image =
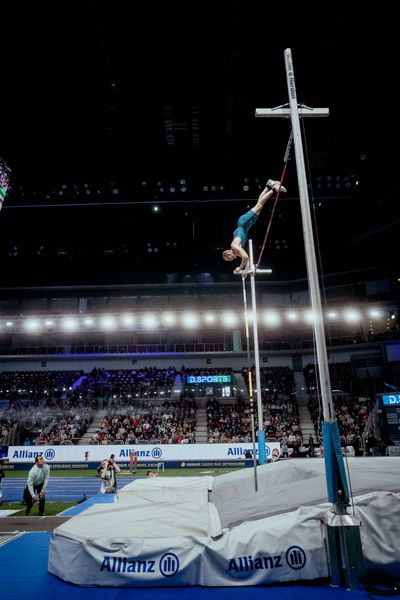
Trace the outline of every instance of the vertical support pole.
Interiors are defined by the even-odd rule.
[[[291,51],[286,48],[285,55],[287,81],[294,143],[301,209],[307,269],[309,284],[311,306],[313,313],[313,324],[316,343],[320,382],[323,411],[325,421],[333,422],[335,418],[331,393],[330,379],[323,320],[314,242],[305,169],[296,91]]]
[[[265,436],[263,424],[262,397],[259,356],[258,334],[257,313],[256,296],[255,281],[255,272],[253,256],[253,249],[252,240],[249,240],[249,253],[251,277],[250,281],[251,285],[252,311],[254,343],[255,369],[256,376],[257,398],[258,426],[258,458],[260,464],[265,464],[266,460],[265,440]]]
[[[257,461],[255,439],[254,405],[253,384],[250,357],[250,344],[248,311],[246,290],[245,281],[245,277],[242,276],[243,300],[244,300],[245,320],[246,344],[247,351],[248,371],[249,390],[249,394],[251,417],[252,452],[254,476],[254,483],[255,491],[258,492],[257,467]]]
[[[324,419],[323,430],[324,451],[328,497],[334,505],[334,514],[333,523],[327,523],[327,534],[329,547],[330,565],[337,565],[331,572],[334,581],[342,576],[350,590],[357,586],[364,569],[360,537],[360,523],[345,512],[350,498],[348,485],[341,450],[339,430],[335,415],[332,397],[321,301],[308,193],[296,90],[292,57],[290,49],[285,49],[286,73],[298,178],[305,249],[311,304],[314,318],[313,323],[317,351],[318,367]],[[336,532],[329,530],[332,525],[338,528]]]

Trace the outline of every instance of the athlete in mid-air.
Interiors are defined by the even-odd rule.
[[[233,239],[231,243],[231,247],[223,252],[223,259],[226,261],[232,261],[237,258],[241,258],[241,264],[233,271],[236,273],[241,273],[246,277],[249,266],[249,259],[248,255],[244,249],[245,244],[247,243],[249,231],[252,226],[257,220],[260,213],[266,202],[272,195],[274,191],[276,192],[280,191],[284,192],[288,191],[278,181],[272,180],[268,180],[265,188],[261,193],[255,206],[246,213],[240,216],[237,223],[237,228],[233,234]]]

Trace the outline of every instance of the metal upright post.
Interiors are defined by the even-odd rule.
[[[256,116],[267,117],[291,117],[301,209],[306,259],[314,332],[317,350],[318,368],[324,418],[323,429],[324,452],[328,497],[334,506],[333,511],[326,515],[327,547],[332,583],[339,584],[344,580],[349,588],[355,588],[359,583],[359,579],[364,569],[359,528],[360,523],[346,511],[350,498],[349,489],[342,456],[339,431],[333,406],[323,318],[313,234],[299,117],[317,117],[329,115],[329,110],[325,108],[314,109],[298,105],[291,50],[285,49],[285,60],[289,102],[289,107],[277,107],[273,109],[256,109]]]
[[[249,240],[249,265],[248,274],[250,275],[252,307],[253,333],[254,343],[255,365],[256,378],[257,400],[258,426],[258,431],[257,435],[258,441],[258,462],[263,465],[266,461],[265,433],[263,426],[262,395],[259,358],[258,332],[257,313],[255,278],[256,274],[269,274],[273,271],[270,269],[263,269],[255,267],[253,259],[253,249],[252,240]],[[246,298],[244,298],[245,308],[246,327],[248,327],[247,304]],[[252,414],[252,431],[254,431],[254,417]],[[241,275],[241,273],[234,271],[234,274]],[[249,361],[249,370],[251,366]],[[248,336],[248,329],[246,329],[247,334]]]
[[[303,150],[292,57],[290,49],[285,49],[286,73],[299,189],[307,269],[317,353],[319,377],[324,418],[323,435],[326,475],[329,500],[334,504],[333,515],[326,515],[328,560],[333,583],[339,584],[343,578],[348,588],[352,589],[359,585],[359,577],[363,574],[364,569],[359,528],[360,524],[354,517],[348,514],[346,510],[350,497],[341,449],[339,429],[336,420],[332,397],[321,300],[316,259]]]
[[[252,308],[253,331],[254,341],[255,369],[256,377],[257,399],[258,425],[258,455],[259,463],[262,464],[266,462],[265,435],[263,424],[262,397],[261,382],[260,372],[259,353],[258,334],[257,311],[256,296],[255,281],[256,269],[254,268],[252,240],[249,240],[250,277],[251,288]]]

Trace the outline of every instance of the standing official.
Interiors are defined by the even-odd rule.
[[[44,461],[44,456],[35,456],[35,465],[30,470],[28,476],[27,484],[24,490],[23,496],[26,503],[26,507],[25,516],[29,515],[34,502],[38,500],[39,504],[39,516],[43,516],[45,507],[45,490],[47,486],[50,475],[50,468]]]

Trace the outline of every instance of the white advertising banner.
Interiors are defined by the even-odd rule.
[[[66,445],[44,446],[9,446],[8,451],[8,458],[10,462],[17,463],[33,462],[36,455],[43,455],[48,464],[56,463],[87,462],[100,461],[114,453],[116,462],[129,462],[130,453],[136,452],[138,456],[138,461],[148,462],[153,461],[180,461],[184,462],[191,461],[233,461],[244,460],[247,452],[253,453],[252,444],[246,443],[225,444],[182,444],[160,445],[97,445],[79,446]],[[267,443],[266,448],[267,459],[272,457],[272,451],[279,452],[280,443]],[[197,466],[191,464],[187,466]]]

